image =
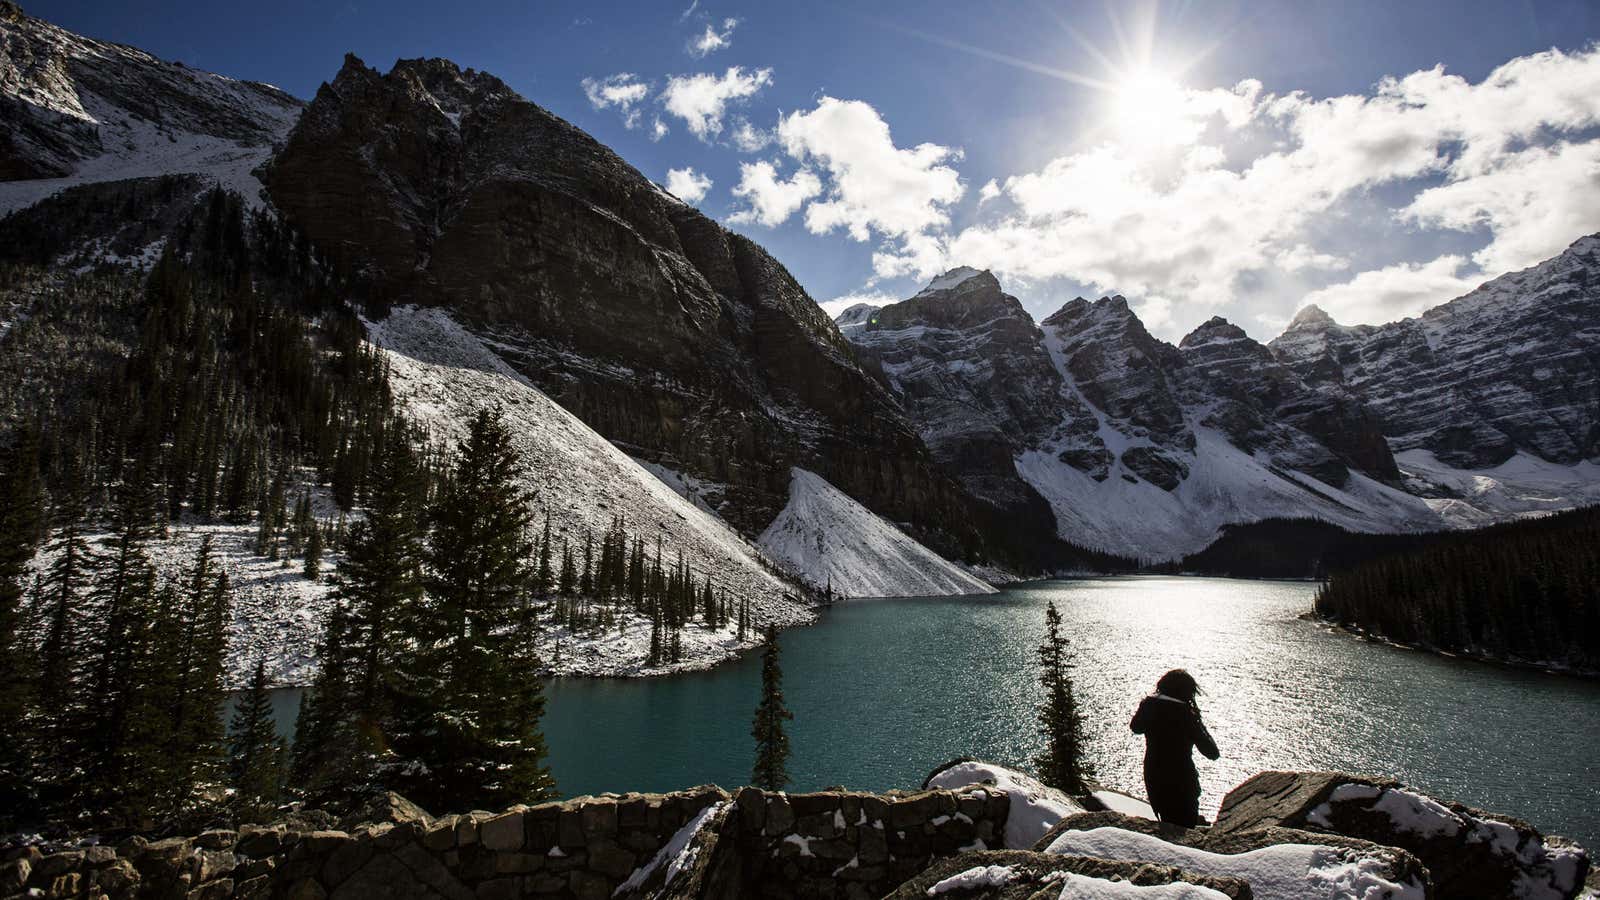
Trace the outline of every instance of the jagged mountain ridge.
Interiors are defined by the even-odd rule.
[[[251,174],[282,140],[299,115],[303,103],[271,85],[233,79],[159,59],[137,48],[82,36],[23,13],[15,3],[0,3],[0,214],[21,208],[72,184],[183,172],[201,172],[256,201],[259,188]]]
[[[1284,333],[1269,344],[1274,356],[1312,385],[1326,385],[1358,397],[1373,411],[1395,451],[1424,450],[1456,468],[1478,469],[1501,465],[1521,451],[1551,462],[1571,465],[1600,455],[1600,236],[1593,235],[1579,239],[1561,254],[1538,265],[1491,280],[1470,293],[1411,318],[1379,326],[1341,326],[1315,305],[1302,309]]]
[[[1576,441],[1600,416],[1593,388],[1600,333],[1588,277],[1599,241],[1587,237],[1554,261],[1491,283],[1410,323],[1342,328],[1315,310],[1303,313],[1281,338],[1265,346],[1219,316],[1202,324],[1175,346],[1151,337],[1123,298],[1074,299],[1037,325],[989,273],[963,268],[942,275],[911,299],[870,311],[846,310],[841,331],[872,361],[940,459],[976,494],[1006,503],[1018,483],[1049,502],[1061,538],[1156,560],[1209,544],[1223,525],[1279,516],[1322,518],[1356,530],[1385,531],[1473,524],[1591,498],[1586,471],[1535,465],[1472,476],[1402,451],[1448,449],[1461,443],[1448,404],[1467,391],[1483,396],[1471,408],[1498,410],[1497,424],[1531,425],[1494,432],[1508,452],[1453,457],[1456,464],[1493,466],[1520,450],[1558,467],[1600,454]],[[1528,381],[1555,383],[1530,410]],[[1412,347],[1408,369],[1393,359],[1395,346]],[[1406,392],[1404,372],[1426,380],[1421,391]],[[1552,483],[1566,480],[1565,500],[1548,495]],[[1492,487],[1464,491],[1467,481],[1487,482]]]
[[[350,56],[337,76],[321,88],[264,176],[275,207],[386,301],[444,306],[490,341],[505,358],[555,400],[632,454],[726,487],[721,514],[748,535],[758,534],[787,503],[791,466],[808,468],[949,557],[996,551],[970,523],[973,500],[938,468],[894,401],[863,372],[835,326],[781,265],[758,246],[673,198],[585,133],[511,91],[495,77],[441,60],[401,60],[385,75]]]

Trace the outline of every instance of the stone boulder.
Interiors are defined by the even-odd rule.
[[[1114,884],[1145,886],[1191,884],[1194,890],[1175,895],[1186,900],[1247,900],[1254,896],[1244,879],[1203,875],[1160,864],[1132,861],[1117,861],[1023,851],[984,851],[966,853],[938,861],[891,893],[883,900],[923,900],[930,896],[993,900],[1023,900],[1027,898],[1060,896],[1069,886],[1079,892],[1068,896],[1097,895],[1099,889],[1112,892]]]
[[[1426,796],[1394,781],[1330,772],[1264,772],[1236,787],[1223,801],[1211,840],[1277,828],[1299,829],[1351,837],[1409,851],[1426,865],[1438,898],[1573,898],[1578,895],[1590,866],[1587,852],[1566,839],[1545,836],[1526,822]]]
[[[388,824],[417,823],[425,829],[433,824],[434,818],[419,806],[393,791],[382,791],[374,794],[338,822],[336,826],[337,830],[351,832],[362,826]]]

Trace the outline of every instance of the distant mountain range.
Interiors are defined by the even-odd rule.
[[[84,38],[0,4],[0,215],[0,256],[69,271],[105,264],[148,265],[215,184],[292,226],[317,264],[342,273],[381,345],[427,370],[429,392],[457,385],[463,397],[405,395],[423,417],[462,414],[476,403],[516,402],[525,427],[550,420],[545,449],[541,488],[564,504],[600,503],[608,490],[707,566],[733,565],[776,605],[784,591],[760,571],[767,564],[844,594],[982,590],[971,572],[1034,574],[1179,558],[1210,543],[1224,525],[1273,517],[1317,517],[1353,530],[1386,531],[1468,525],[1600,499],[1600,238],[1584,238],[1561,256],[1400,324],[1342,327],[1311,307],[1266,346],[1216,318],[1173,346],[1151,336],[1122,297],[1072,301],[1037,323],[990,273],[957,268],[900,304],[849,309],[832,322],[772,255],[667,193],[602,144],[485,74],[440,59],[403,60],[384,73],[351,56],[308,104],[267,86],[197,71],[126,46]],[[561,454],[592,459],[591,434],[623,451],[603,491],[593,490],[594,465],[561,466]],[[464,340],[481,378],[444,379]],[[673,503],[638,492],[659,482],[677,493]],[[871,564],[898,573],[892,580],[849,574]],[[805,613],[770,604],[774,617],[795,622]],[[551,418],[551,399],[583,426]]]
[[[855,306],[840,313],[835,323],[909,415],[939,463],[976,496],[1028,516],[1043,498],[1063,539],[1150,560],[1169,560],[1207,545],[1224,525],[1270,518],[1316,517],[1356,531],[1395,531],[1470,526],[1600,500],[1600,238],[1589,235],[1547,263],[1500,277],[1417,318],[1379,326],[1340,326],[1316,306],[1303,309],[1284,334],[1264,346],[1222,318],[1209,319],[1174,346],[1151,336],[1122,297],[1076,298],[1037,324],[990,273],[962,267],[942,275],[911,299],[883,307]]]

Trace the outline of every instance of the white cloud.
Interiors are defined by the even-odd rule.
[[[660,140],[669,133],[669,127],[657,116],[653,121],[650,138],[652,142],[656,142]]]
[[[731,46],[733,32],[739,23],[737,18],[724,18],[719,29],[713,24],[707,24],[702,34],[692,39],[687,46],[688,53],[695,58],[703,58],[713,52]]]
[[[1302,305],[1318,305],[1338,322],[1380,324],[1415,315],[1436,304],[1443,298],[1455,297],[1472,290],[1481,279],[1460,277],[1457,273],[1468,263],[1464,256],[1446,255],[1425,263],[1403,263],[1361,272],[1349,281],[1319,289],[1306,296]]]
[[[831,319],[837,316],[846,309],[863,303],[878,307],[889,305],[904,299],[882,291],[870,290],[858,291],[836,297],[830,300],[818,303]]]
[[[699,0],[692,0],[691,4],[680,14],[680,21],[687,20],[697,9],[699,4]]]
[[[979,204],[981,205],[989,201],[1000,197],[1002,192],[1000,187],[996,179],[990,178],[981,188],[979,194]]]
[[[888,237],[906,239],[949,224],[946,207],[960,199],[965,191],[954,168],[944,164],[961,160],[961,150],[926,142],[911,148],[895,147],[888,125],[871,105],[860,101],[843,101],[824,95],[813,111],[792,113],[778,123],[778,140],[791,157],[803,163],[813,161],[830,176],[826,195],[806,207],[805,220],[808,230],[820,234],[842,227],[857,241],[867,241],[874,231]]]
[[[748,71],[733,65],[721,77],[710,73],[670,77],[660,96],[666,110],[684,121],[689,130],[703,141],[708,142],[722,131],[724,114],[729,104],[747,99],[772,83],[772,69],[765,68]]]
[[[678,169],[669,169],[666,187],[669,192],[691,205],[696,204],[705,197],[714,183],[708,176],[697,172],[691,166]]]
[[[1123,133],[1141,120],[1137,109],[1088,146],[996,183],[1013,208],[985,205],[991,216],[954,234],[930,225],[917,243],[879,250],[875,270],[926,277],[956,263],[991,268],[1003,277],[1036,282],[1059,278],[1104,291],[1118,290],[1155,316],[1169,315],[1174,329],[1187,328],[1225,306],[1242,321],[1282,321],[1302,296],[1352,261],[1327,245],[1361,246],[1379,266],[1324,289],[1330,310],[1339,305],[1346,321],[1387,320],[1448,299],[1484,279],[1552,256],[1600,226],[1600,46],[1573,54],[1551,51],[1511,60],[1475,84],[1436,67],[1380,82],[1370,94],[1315,99],[1301,93],[1269,94],[1254,80],[1229,90],[1183,91],[1160,102],[1175,115],[1164,144],[1130,141]],[[1488,243],[1468,258],[1428,252],[1421,262],[1405,258],[1444,232],[1481,235]],[[980,201],[998,196],[985,185]]]
[[[756,127],[749,120],[742,117],[734,119],[734,124],[730,134],[731,143],[738,149],[744,152],[757,152],[767,147],[776,139],[773,133]]]
[[[734,196],[747,202],[748,206],[729,217],[729,221],[738,224],[759,224],[773,228],[787,219],[807,201],[821,192],[822,186],[817,176],[808,169],[802,168],[787,180],[778,178],[776,166],[767,160],[753,163],[741,163],[741,181],[732,191]]]
[[[639,124],[641,112],[638,106],[649,94],[649,84],[640,80],[633,74],[624,72],[611,75],[601,79],[582,78],[581,85],[592,107],[598,111],[614,106],[623,117],[625,128],[634,128]]]

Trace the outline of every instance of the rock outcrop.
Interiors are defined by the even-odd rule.
[[[1526,822],[1431,798],[1391,780],[1371,779],[1341,773],[1264,772],[1236,787],[1225,797],[1208,840],[1221,840],[1264,829],[1299,829],[1343,835],[1409,851],[1427,866],[1436,898],[1572,898],[1581,889],[1590,864],[1586,851],[1559,837],[1546,837]]]
[[[590,136],[516,94],[494,77],[440,60],[401,60],[385,75],[349,56],[337,77],[321,88],[265,175],[273,204],[383,302],[444,305],[491,338],[504,356],[555,400],[628,451],[726,487],[721,514],[750,536],[758,533],[784,505],[791,466],[807,467],[948,557],[978,552],[983,544],[967,513],[972,501],[937,465],[887,392],[862,371],[840,333],[783,267],[758,247],[667,194]]]

